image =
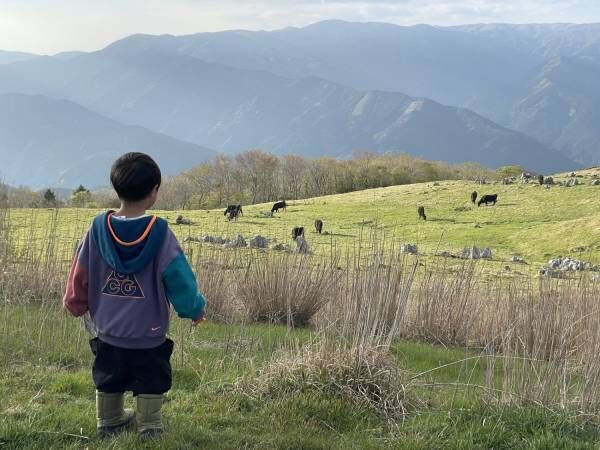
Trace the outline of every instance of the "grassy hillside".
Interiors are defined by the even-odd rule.
[[[424,385],[435,381],[437,387],[424,387],[417,393],[428,406],[399,422],[389,422],[366,407],[360,407],[342,396],[315,391],[308,386],[298,394],[275,393],[266,398],[254,398],[250,392],[237,392],[231,385],[240,377],[258,376],[258,370],[283,347],[296,343],[305,343],[312,337],[309,330],[286,331],[285,327],[261,325],[244,326],[207,324],[192,331],[184,321],[174,321],[172,336],[176,343],[176,350],[172,359],[174,367],[174,386],[163,409],[166,435],[156,442],[143,443],[133,431],[104,442],[95,435],[94,387],[90,375],[91,355],[81,323],[54,308],[0,307],[0,323],[4,324],[0,336],[0,447],[9,449],[194,448],[227,449],[237,448],[284,449],[292,448],[335,449],[533,448],[596,448],[599,437],[598,429],[582,420],[551,413],[540,407],[521,408],[481,403],[478,390],[465,387],[484,383],[484,367],[478,360],[458,362],[474,353],[458,348],[445,348],[402,341],[393,347],[393,355],[398,364],[411,373],[421,373],[440,367],[421,379]],[[455,389],[444,383],[457,383]],[[134,405],[128,395],[128,407]]]
[[[65,271],[76,243],[98,210],[44,210],[10,210],[11,227],[0,227],[16,243],[22,254],[0,251],[0,400],[0,448],[14,448],[276,448],[596,448],[599,437],[596,378],[599,330],[594,307],[599,291],[573,283],[550,284],[541,290],[499,289],[482,284],[471,286],[469,268],[457,273],[439,271],[439,277],[423,277],[414,284],[401,322],[403,339],[395,339],[385,360],[402,371],[404,384],[393,392],[407,392],[407,416],[393,420],[339,389],[359,379],[362,387],[372,386],[370,377],[328,381],[323,388],[304,377],[316,374],[327,380],[328,373],[312,368],[297,372],[291,389],[287,379],[270,378],[266,392],[252,386],[266,379],[267,370],[289,363],[285,355],[301,358],[300,346],[329,339],[370,332],[379,337],[381,328],[362,325],[378,314],[371,307],[400,301],[401,292],[386,289],[407,283],[406,278],[389,277],[391,264],[373,264],[374,270],[344,268],[338,284],[328,284],[328,303],[311,327],[288,329],[278,324],[253,322],[250,314],[218,317],[193,330],[188,323],[175,318],[170,333],[177,346],[173,357],[174,385],[164,409],[167,433],[159,442],[145,445],[132,432],[102,443],[94,434],[94,390],[90,374],[91,356],[84,327],[59,308]],[[549,257],[567,253],[597,263],[600,258],[595,232],[599,221],[597,187],[589,185],[595,172],[586,172],[582,186],[544,188],[536,185],[478,186],[464,182],[445,182],[393,187],[295,202],[273,219],[261,215],[270,205],[246,206],[244,216],[237,223],[226,222],[222,211],[159,211],[180,237],[209,235],[231,237],[240,234],[247,238],[259,234],[291,245],[291,226],[308,226],[307,238],[317,253],[326,256],[334,244],[342,250],[359,248],[375,229],[386,242],[416,242],[429,262],[437,251],[455,251],[472,244],[492,247],[495,260],[482,262],[482,268],[496,274],[515,253],[531,263],[517,270],[533,272]],[[239,255],[218,252],[193,266],[205,283],[209,304],[216,312],[220,301],[232,303],[231,308],[250,308],[253,300],[266,304],[286,290],[276,288],[280,281],[312,292],[316,275],[299,265],[278,269],[280,263],[297,264],[280,258],[255,258],[253,272],[241,263],[220,283],[218,275],[232,268]],[[481,193],[499,193],[497,206],[477,208],[468,202],[474,188]],[[327,235],[317,235],[311,228],[316,217],[324,220]],[[416,211],[418,204],[426,207],[428,221],[419,221]],[[194,222],[190,225],[173,225],[179,214]],[[327,367],[344,368],[344,363],[327,358]],[[506,355],[488,352],[500,341]],[[303,273],[311,274],[308,284],[295,284]],[[564,410],[563,395],[568,395],[573,407]],[[585,252],[572,252],[573,247],[587,247]],[[355,322],[350,334],[341,334]],[[201,244],[186,243],[191,250]],[[554,399],[560,390],[560,406]]]
[[[494,261],[487,263],[491,269],[501,269],[513,254],[523,257],[531,265],[519,267],[521,271],[533,271],[550,258],[558,256],[569,256],[600,264],[600,236],[596,232],[600,227],[600,186],[591,186],[591,177],[599,172],[595,169],[582,172],[581,185],[573,187],[554,186],[547,189],[536,184],[492,185],[482,186],[460,181],[417,184],[376,189],[291,202],[287,211],[276,214],[274,218],[266,218],[260,213],[270,210],[270,204],[244,206],[244,216],[237,222],[227,222],[222,210],[204,211],[158,211],[159,215],[168,219],[179,238],[207,235],[230,237],[240,234],[246,238],[259,235],[292,245],[290,233],[293,226],[306,226],[308,242],[317,253],[328,254],[333,243],[340,249],[357,248],[361,238],[365,240],[374,229],[378,230],[378,236],[392,242],[418,244],[420,252],[429,257],[440,251],[457,252],[470,245],[492,248]],[[98,211],[67,209],[58,211],[57,225],[65,239],[76,239],[88,225],[90,220]],[[31,222],[35,222],[42,236],[55,213],[49,210],[12,210],[11,215],[13,223],[29,233]],[[481,194],[498,193],[499,200],[496,206],[478,207],[470,203],[469,196],[474,189]],[[319,235],[314,232],[314,221],[317,217],[324,221],[325,234]],[[175,219],[180,214],[192,221],[192,225],[174,225]],[[419,205],[425,206],[427,221],[418,220],[417,209]]]

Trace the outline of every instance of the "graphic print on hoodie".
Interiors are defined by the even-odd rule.
[[[146,216],[131,220],[123,220],[113,217],[113,210],[97,216],[79,245],[69,275],[63,305],[73,315],[77,317],[89,312],[91,320],[101,340],[115,346],[125,348],[153,348],[162,344],[165,340],[169,325],[170,304],[180,317],[196,320],[203,315],[205,304],[203,296],[199,293],[195,277],[176,238],[164,220],[154,216]]]

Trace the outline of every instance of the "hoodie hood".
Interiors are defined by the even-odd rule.
[[[92,226],[92,236],[101,256],[110,267],[122,274],[133,274],[141,270],[152,261],[160,250],[165,240],[168,225],[166,221],[155,216],[149,216],[134,220],[123,221],[113,218],[114,211],[110,210],[105,213],[98,215],[94,220]]]

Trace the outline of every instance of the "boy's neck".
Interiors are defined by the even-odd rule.
[[[144,203],[140,202],[131,203],[127,202],[127,203],[122,202],[119,210],[115,212],[115,216],[123,216],[127,218],[133,218],[142,216],[146,214],[146,206]]]

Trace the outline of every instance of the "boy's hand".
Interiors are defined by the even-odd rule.
[[[196,326],[200,325],[201,323],[205,321],[205,310],[202,310],[202,311],[198,317],[193,321],[193,325]]]

